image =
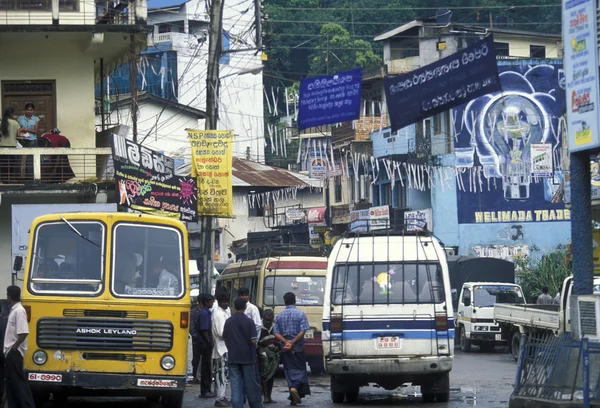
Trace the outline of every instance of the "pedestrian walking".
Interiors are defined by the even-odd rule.
[[[200,311],[202,307],[201,301],[201,297],[199,295],[193,305],[190,315],[190,335],[192,342],[192,379],[187,383],[192,384],[200,384],[199,378],[198,367],[200,363],[200,340],[199,321]]]
[[[272,393],[274,382],[274,376],[279,365],[281,349],[280,345],[274,334],[274,311],[269,309],[264,312],[260,338],[259,339],[259,369],[260,373],[262,390],[265,403],[275,403],[272,398]]]
[[[201,308],[199,312],[197,325],[198,331],[198,346],[200,373],[200,398],[212,398],[216,395],[211,392],[212,377],[213,351],[214,343],[212,329],[212,314],[211,309],[215,299],[210,295],[202,295],[200,298],[200,304]]]
[[[549,291],[548,287],[543,287],[542,290],[542,294],[538,296],[537,300],[537,304],[540,305],[550,305],[554,303],[554,298],[548,293]]]
[[[260,335],[262,324],[260,313],[258,307],[250,302],[249,296],[250,292],[247,287],[244,287],[240,289],[239,288],[238,293],[239,297],[245,300],[246,304],[245,315],[253,321],[255,325],[255,350],[254,354],[257,355],[258,349],[258,340]],[[255,368],[255,374],[258,382],[260,383],[260,377],[258,361],[256,361]]]
[[[235,312],[226,322],[224,328],[223,335],[228,351],[228,364],[231,387],[231,400],[233,408],[243,408],[245,397],[247,398],[250,408],[263,408],[259,381],[256,375],[256,328],[254,322],[245,313],[247,305],[247,301],[240,297],[234,301]]]
[[[218,306],[214,313],[212,320],[212,332],[214,344],[212,356],[213,366],[213,372],[215,383],[215,407],[228,407],[231,405],[225,396],[227,379],[228,375],[227,370],[227,359],[228,349],[223,337],[223,332],[226,320],[231,316],[229,308],[229,296],[225,293],[220,293],[217,297]]]
[[[34,402],[28,382],[23,370],[23,360],[27,347],[26,339],[29,333],[27,314],[21,303],[21,289],[17,286],[9,286],[7,289],[7,295],[10,306],[10,312],[8,318],[4,341],[5,368],[7,401],[10,408],[35,408]]]
[[[308,375],[306,369],[306,357],[304,351],[304,332],[310,328],[306,315],[301,311],[295,307],[296,301],[295,293],[287,292],[283,297],[286,308],[276,316],[274,326],[274,334],[278,340],[284,343],[283,351],[281,357],[285,374],[289,389],[291,405],[298,405],[306,395],[310,395],[310,390],[308,380]]]

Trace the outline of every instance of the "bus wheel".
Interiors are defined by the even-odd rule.
[[[343,403],[344,401],[345,394],[342,392],[333,392],[332,390],[331,394],[331,398],[333,403]]]
[[[161,399],[161,408],[183,408],[184,391],[179,392],[174,392],[167,394],[163,395]]]
[[[62,404],[66,403],[68,397],[67,393],[63,391],[58,391],[60,392],[53,392],[52,395],[53,400],[55,403]]]
[[[323,357],[321,356],[314,356],[309,358],[308,362],[310,367],[311,374],[314,375],[319,375],[324,372],[324,366]]]
[[[50,393],[45,391],[32,391],[34,403],[36,408],[43,408],[45,404],[49,401]]]

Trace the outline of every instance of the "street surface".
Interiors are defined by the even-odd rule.
[[[419,407],[455,408],[470,405],[476,405],[488,408],[507,408],[514,381],[516,364],[504,348],[491,353],[479,352],[475,346],[474,351],[466,354],[456,350],[454,367],[451,373],[451,395],[449,403],[422,404],[419,397],[405,395],[411,392],[411,387],[388,391],[376,387],[361,388],[360,400],[359,404],[332,404],[330,397],[328,375],[310,376],[310,383],[312,394],[304,400],[302,406],[322,407],[397,406],[413,406],[417,400]],[[76,399],[68,399],[68,404],[57,405],[50,401],[45,408],[72,407],[81,407],[85,403],[86,408],[99,408],[103,407],[120,408],[144,408],[149,406],[144,399],[130,399],[124,398],[114,399],[100,398]],[[214,399],[198,399],[199,385],[188,386],[184,408],[206,408],[214,406]],[[276,404],[267,404],[266,407],[275,408],[289,407],[285,380],[280,374],[276,380],[273,395]]]

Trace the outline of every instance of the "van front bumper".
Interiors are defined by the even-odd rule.
[[[27,371],[26,369],[25,374],[31,387],[34,388],[50,390],[55,389],[70,388],[74,389],[103,390],[119,391],[117,390],[131,391],[142,394],[146,392],[153,393],[159,391],[169,392],[176,391],[185,391],[187,376],[177,376],[126,374],[87,372],[47,372]]]
[[[354,359],[344,358],[326,358],[326,372],[329,374],[375,374],[391,375],[398,374],[428,374],[441,373],[451,371],[453,363],[453,356],[429,356],[425,357],[408,357],[386,358],[375,358],[371,359],[359,358]]]

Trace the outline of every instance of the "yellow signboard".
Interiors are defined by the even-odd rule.
[[[188,136],[190,140],[192,149],[192,175],[197,177],[198,191],[198,216],[230,217],[233,215],[232,194],[232,160],[233,132],[229,130],[202,130],[188,129]]]

